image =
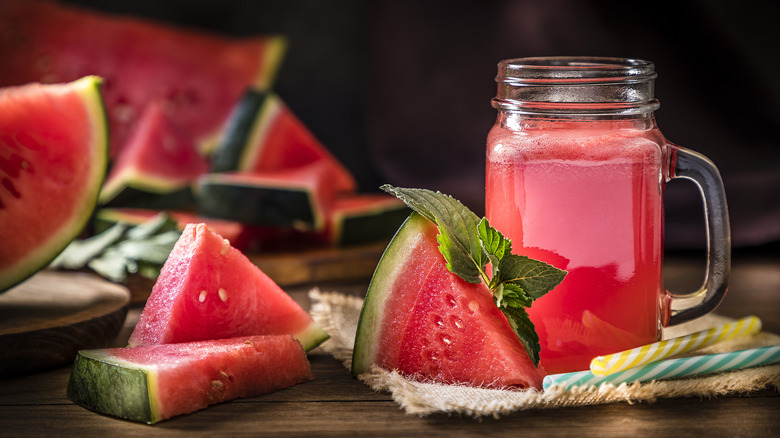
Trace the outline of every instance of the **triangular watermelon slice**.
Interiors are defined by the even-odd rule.
[[[243,171],[250,172],[261,172],[298,169],[314,163],[323,163],[336,190],[342,192],[352,192],[356,190],[357,184],[352,174],[339,162],[282,100],[277,94],[269,91],[251,89],[246,91],[230,116],[229,122],[214,156],[212,171],[217,172]]]
[[[127,143],[121,152],[107,177],[100,195],[100,203],[111,206],[150,208],[179,208],[188,206],[194,203],[194,197],[191,186],[199,175],[206,173],[209,167],[209,162],[199,154],[191,136],[171,119],[164,111],[162,104],[155,102],[146,108]]]
[[[272,280],[227,241],[203,224],[188,224],[163,267],[129,340],[129,347],[225,338],[249,335],[268,335],[291,334],[299,340],[306,350],[311,350],[329,337],[297,303]]]
[[[86,224],[94,208],[106,169],[108,146],[108,134],[104,108],[100,90],[101,78],[87,77],[71,83],[51,85],[32,84],[0,90],[0,242],[0,292],[25,279],[44,267],[74,239]]]
[[[438,249],[438,226],[414,212],[404,224],[388,246],[377,267],[368,289],[359,321],[352,363],[352,374],[359,375],[366,372],[374,365],[389,370],[395,370],[408,377],[425,381],[493,388],[541,388],[544,372],[534,366],[502,313],[495,304],[491,293],[483,283],[471,284],[447,270],[444,259]]]

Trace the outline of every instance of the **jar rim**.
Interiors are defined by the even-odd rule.
[[[620,82],[653,81],[657,76],[654,63],[642,59],[610,57],[584,56],[551,56],[547,57],[527,57],[506,59],[499,62],[496,82],[523,84],[564,82],[569,83],[576,82],[580,83],[587,82],[601,83],[608,82]]]

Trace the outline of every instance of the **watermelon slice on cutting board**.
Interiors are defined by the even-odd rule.
[[[494,303],[491,292],[483,283],[471,284],[449,271],[438,248],[438,226],[416,213],[412,213],[388,246],[379,263],[369,286],[359,320],[353,353],[352,374],[358,375],[368,372],[373,365],[389,370],[395,370],[408,377],[425,381],[493,388],[541,388],[544,372],[534,366],[503,314]]]
[[[319,163],[326,168],[335,190],[339,192],[355,192],[357,185],[353,176],[314,135],[281,99],[276,93],[263,90],[251,89],[246,91],[234,109],[214,155],[212,172],[263,172],[302,168],[313,163]]]
[[[209,162],[197,152],[197,148],[189,134],[165,113],[164,106],[157,101],[147,106],[135,127],[125,147],[113,165],[102,188],[99,200],[102,205],[144,208],[168,208],[173,209],[191,206],[195,201],[191,186],[198,176],[207,172],[209,168]]]
[[[179,28],[136,18],[112,15],[41,0],[2,0],[0,7],[0,52],[4,55],[0,67],[0,85],[16,85],[32,82],[49,83],[71,81],[86,75],[99,75],[105,79],[105,99],[111,131],[111,158],[116,157],[124,146],[144,108],[155,101],[162,101],[169,115],[184,127],[200,145],[215,139],[235,104],[247,87],[267,88],[271,86],[286,47],[285,39],[278,37],[260,37],[233,39],[189,29]]]
[[[129,347],[225,338],[248,335],[267,335],[290,334],[300,341],[308,352],[329,337],[299,305],[272,280],[227,241],[203,224],[189,224],[185,228],[164,265],[129,340]]]
[[[211,405],[240,397],[249,397],[267,393],[313,379],[308,359],[299,342],[288,335],[273,336],[252,336],[189,343],[156,345],[144,347],[85,350],[79,351],[72,369],[67,388],[67,397],[77,404],[94,411],[115,417],[152,424],[177,415],[193,412]]]
[[[73,240],[87,223],[95,206],[98,194],[106,172],[108,145],[108,131],[100,88],[102,79],[92,76],[70,83],[51,85],[32,84],[0,89],[0,242],[0,291],[4,291],[32,275],[44,267]]]

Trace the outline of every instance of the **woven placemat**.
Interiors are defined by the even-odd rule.
[[[643,383],[602,384],[598,387],[577,387],[566,390],[558,386],[546,391],[528,390],[501,390],[418,382],[404,378],[398,373],[376,368],[357,377],[374,390],[389,392],[402,409],[409,414],[423,416],[437,413],[460,414],[477,417],[486,416],[496,417],[519,410],[592,405],[621,402],[631,403],[652,402],[658,399],[688,396],[709,397],[731,394],[742,394],[767,388],[780,389],[780,365],[772,365],[695,377],[654,381]],[[314,288],[309,294],[312,301],[311,313],[314,319],[332,337],[319,348],[343,363],[350,370],[355,335],[362,304],[362,298],[337,292],[324,292]],[[711,354],[780,344],[780,336],[762,331],[756,335],[743,337],[719,343],[691,354]],[[717,315],[709,315],[696,320],[664,331],[665,338],[680,336],[709,328],[733,320]]]

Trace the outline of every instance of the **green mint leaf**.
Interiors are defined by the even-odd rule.
[[[541,348],[539,342],[539,338],[535,330],[534,325],[525,309],[516,307],[503,307],[501,309],[507,319],[511,328],[523,346],[526,352],[533,363],[537,368],[540,360],[540,354]]]
[[[177,225],[167,214],[162,213],[138,225],[117,224],[103,232],[87,239],[73,241],[51,264],[51,268],[74,269],[89,268],[98,274],[115,282],[123,282],[129,274],[139,274],[155,280],[161,268],[174,246],[180,235]]]
[[[504,283],[499,286],[502,291],[502,304],[496,303],[500,307],[529,308],[535,299],[528,295],[524,289],[516,284],[512,283]]]
[[[492,279],[495,284],[513,284],[518,286],[524,290],[527,295],[534,300],[539,298],[554,288],[562,281],[567,272],[554,267],[546,263],[523,256],[512,254],[508,254],[501,261],[497,278]]]
[[[61,269],[79,269],[85,266],[89,261],[105,251],[109,247],[121,239],[127,228],[125,224],[116,224],[100,234],[81,240],[74,240],[50,263],[50,267]]]
[[[384,184],[381,188],[403,200],[408,206],[429,220],[437,224],[439,228],[438,242],[440,251],[444,256],[449,270],[470,283],[478,283],[486,280],[484,269],[489,260],[488,254],[484,249],[480,240],[477,229],[480,219],[470,210],[457,200],[450,196],[424,189],[398,188]]]
[[[492,267],[491,278],[496,280],[500,264],[500,260],[506,255],[511,253],[511,241],[507,239],[497,230],[491,226],[486,218],[482,218],[478,226],[478,235],[487,254]],[[496,283],[492,280],[488,286],[495,292]]]

